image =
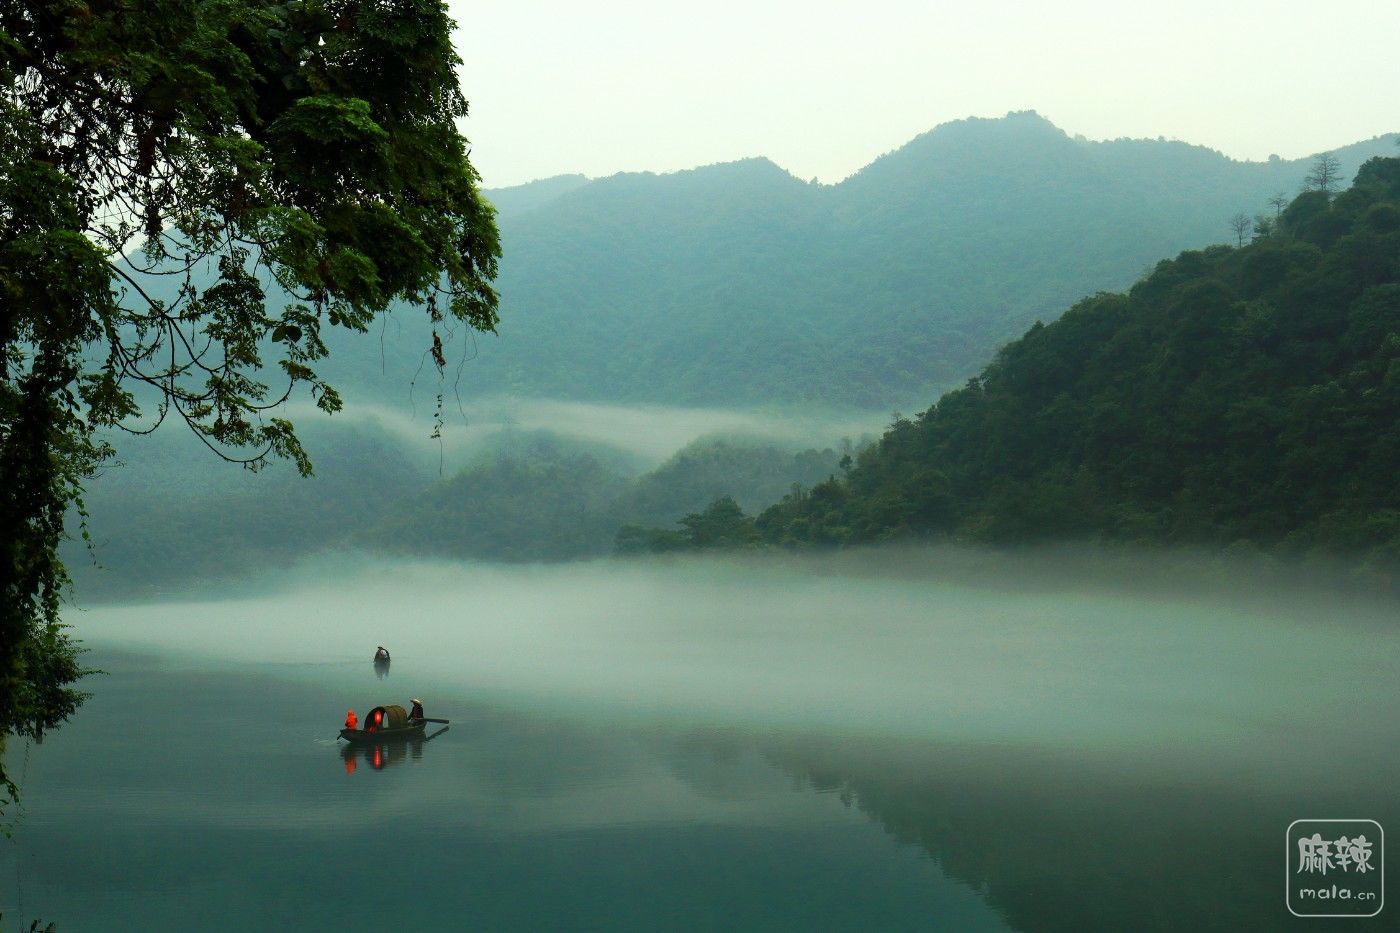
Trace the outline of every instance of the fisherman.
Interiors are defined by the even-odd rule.
[[[347,711],[345,726],[346,729],[355,730],[358,728],[358,720],[356,714],[353,709]]]
[[[423,721],[425,717],[422,702],[419,698],[413,698],[411,701],[412,706],[409,715],[409,722],[414,723]]]
[[[386,662],[390,660],[390,655],[386,648],[382,645],[377,648],[374,658],[375,662]]]

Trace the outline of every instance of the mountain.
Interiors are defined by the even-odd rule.
[[[1234,213],[1272,214],[1271,196],[1298,192],[1311,160],[1236,161],[1203,147],[1162,140],[1088,141],[1071,137],[1035,113],[1014,113],[1000,119],[958,121],[924,134],[835,186],[804,183],[763,158],[662,175],[628,173],[588,182],[573,175],[487,194],[497,202],[505,252],[501,274],[501,336],[480,338],[462,372],[473,388],[526,395],[679,404],[741,405],[799,403],[882,409],[909,404],[964,380],[1002,343],[1089,293],[1127,287],[1161,256],[1234,239],[1226,223]],[[1394,152],[1395,134],[1334,150],[1346,174],[1372,155]]]
[[[521,464],[501,455],[468,465],[457,450],[411,450],[400,425],[402,409],[455,413],[457,401],[508,392],[583,400],[708,403],[733,406],[909,408],[964,380],[1035,318],[1052,321],[1079,296],[1133,283],[1157,256],[1231,237],[1224,221],[1236,211],[1271,213],[1270,196],[1298,186],[1308,160],[1243,163],[1183,143],[1136,140],[1093,143],[1071,138],[1033,113],[947,124],[886,155],[838,186],[808,185],[762,158],[668,175],[564,176],[492,193],[505,235],[501,337],[450,334],[447,373],[440,379],[425,359],[428,342],[422,310],[400,309],[376,324],[379,333],[326,335],[334,353],[321,370],[346,392],[349,411],[328,428],[298,415],[321,476],[310,484],[288,474],[230,479],[182,432],[120,442],[128,466],[92,482],[88,500],[99,559],[114,572],[96,575],[80,550],[67,552],[86,591],[208,579],[291,560],[323,544],[390,544],[396,548],[530,559],[606,551],[619,524],[665,524],[726,493],[750,511],[776,500],[795,481],[821,486],[838,454],[795,459],[790,452],[707,445],[681,453],[650,479],[588,451]],[[898,498],[880,515],[852,505],[861,527],[807,512],[767,522],[771,538],[861,540],[905,533]],[[1177,264],[1236,262],[1230,256],[1273,256],[1249,274],[1287,292],[1294,248],[1332,249],[1297,232],[1306,198],[1294,204],[1278,236],[1247,250],[1190,252]],[[972,498],[956,532],[1008,541],[1021,534],[1006,523],[1016,511]],[[1188,521],[1168,532],[1153,500],[1121,517],[1120,537],[1207,534]],[[1342,530],[1257,497],[1248,500],[1280,528],[1314,528],[1298,540],[1341,540]],[[1099,532],[1070,498],[1063,520],[1027,511],[1025,534]],[[1367,548],[1385,538],[1386,511],[1356,526],[1359,505],[1340,506],[1350,535]],[[541,502],[533,529],[509,539],[510,503]],[[1336,150],[1345,172],[1374,150],[1394,151],[1392,136]],[[434,507],[454,513],[433,537],[391,518],[400,509],[432,525]],[[1270,541],[1269,534],[1218,517],[1214,535]],[[365,402],[395,410],[361,424],[342,424],[353,412],[380,411]],[[570,538],[546,541],[550,521],[568,520]],[[964,482],[942,461],[919,466]],[[1151,376],[1131,357],[1124,364],[1135,380]],[[467,464],[471,477],[433,485]],[[1005,438],[1006,425],[988,423],[987,438]],[[482,496],[488,487],[505,498],[489,508]],[[568,495],[588,500],[587,509],[569,511]],[[1159,416],[1138,407],[1146,424]]]
[[[1244,247],[1214,246],[1163,262],[1125,293],[1087,297],[1051,324],[1038,323],[999,351],[982,373],[914,419],[898,419],[878,443],[860,453],[848,474],[791,494],[758,517],[755,531],[771,542],[801,545],[947,537],[1000,544],[1066,539],[1233,546],[1296,555],[1322,552],[1355,555],[1383,572],[1400,568],[1400,270],[1400,158],[1376,158],[1363,165],[1352,188],[1334,197],[1323,191],[1304,192],[1285,209],[1274,228]]]
[[[580,174],[566,174],[505,188],[494,189],[488,194],[499,215],[515,216],[548,203],[565,194],[587,184],[590,179]]]
[[[640,522],[655,523],[700,507],[723,493],[733,494],[747,508],[763,508],[778,500],[795,482],[812,484],[832,474],[839,455],[830,449],[795,452],[768,442],[744,438],[706,438],[691,443],[655,469],[636,477],[626,476],[606,451],[596,446],[589,449],[544,432],[536,432],[476,458],[453,477],[406,495],[377,526],[361,530],[357,544],[400,552],[510,561],[560,560],[608,554],[620,526]]]
[[[609,541],[620,523],[660,523],[701,508],[723,494],[733,496],[741,507],[752,510],[766,508],[791,490],[793,483],[811,485],[835,473],[840,454],[830,448],[797,452],[759,439],[706,438],[689,444],[652,471],[638,477],[613,510],[617,520],[609,531]]]
[[[616,525],[607,512],[626,484],[626,478],[588,452],[576,451],[548,436],[531,438],[521,447],[500,450],[477,459],[454,476],[404,498],[378,527],[366,530],[360,538],[367,545],[405,553],[513,561],[532,561],[575,558],[602,553]]]
[[[831,449],[797,451],[788,446],[745,436],[713,436],[694,441],[645,473],[627,451],[543,431],[495,431],[451,452],[452,462],[464,464],[442,478],[428,445],[406,444],[391,425],[371,418],[319,423],[305,438],[319,458],[316,476],[302,479],[288,464],[275,464],[257,476],[223,465],[210,465],[208,453],[177,429],[134,440],[135,460],[94,482],[86,499],[92,554],[77,540],[65,547],[65,560],[84,599],[124,599],[219,585],[265,569],[288,566],[314,553],[349,549],[505,561],[561,560],[607,555],[620,527],[632,523],[658,523],[701,507],[723,493],[734,495],[745,509],[762,509],[777,501],[796,483],[811,485],[835,472],[840,454]]]
[[[293,563],[315,552],[352,544],[351,535],[386,516],[405,495],[427,487],[435,478],[435,458],[410,448],[396,433],[372,419],[313,419],[301,428],[303,439],[316,456],[316,476],[303,479],[289,463],[278,461],[256,474],[219,461],[181,426],[169,425],[148,436],[120,438],[119,462],[107,465],[88,485],[84,500],[88,516],[84,522],[92,544],[73,539],[64,546],[63,557],[82,600],[139,597],[222,582]],[[70,529],[77,525],[78,516],[70,517]]]

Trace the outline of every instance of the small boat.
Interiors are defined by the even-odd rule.
[[[410,721],[403,707],[396,705],[377,707],[370,711],[365,718],[366,729],[355,729],[345,728],[340,731],[340,737],[352,743],[369,743],[398,741],[423,737],[427,720]]]
[[[352,740],[338,746],[340,759],[347,774],[354,774],[361,763],[367,764],[376,771],[408,761],[421,759],[425,745],[449,730],[449,726],[445,725],[431,734],[407,737],[400,740],[384,740],[378,739]]]
[[[344,729],[340,730],[340,737],[352,743],[360,744],[408,740],[422,737],[425,732],[426,723],[421,721],[403,728],[383,728],[375,730]]]

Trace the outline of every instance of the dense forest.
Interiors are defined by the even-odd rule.
[[[757,541],[796,546],[940,538],[1003,544],[1072,539],[1184,545],[1207,543],[1290,554],[1322,552],[1355,554],[1383,567],[1400,561],[1400,158],[1373,158],[1360,169],[1352,187],[1338,194],[1327,174],[1274,216],[1260,216],[1249,244],[1188,251],[1160,264],[1125,293],[1099,293],[1003,347],[980,374],[913,419],[897,417],[883,437],[824,482],[795,490],[753,519],[723,499],[682,521],[683,532],[655,531],[650,542],[634,528],[619,537],[619,549],[720,546]]]

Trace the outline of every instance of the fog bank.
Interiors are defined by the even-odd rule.
[[[75,618],[80,636],[98,645],[157,651],[190,663],[269,663],[288,677],[336,683],[384,643],[395,653],[387,693],[415,692],[442,707],[454,698],[708,724],[746,724],[1090,749],[1145,744],[1151,756],[1218,754],[1229,760],[1274,755],[1302,734],[1315,746],[1380,747],[1400,735],[1361,737],[1353,709],[1393,708],[1400,695],[1392,674],[1400,660],[1400,643],[1390,606],[1353,604],[1326,613],[1330,597],[1259,593],[1246,600],[1139,592],[1077,584],[1072,580],[1008,590],[817,560],[624,562],[514,567],[347,559],[312,564],[278,590],[216,601],[97,607]]]
[[[421,393],[413,410],[377,404],[355,402],[333,417],[336,422],[364,424],[389,435],[402,444],[436,460],[442,452],[448,462],[459,461],[476,448],[505,431],[546,432],[578,442],[617,448],[637,458],[645,468],[655,466],[689,443],[705,436],[726,435],[749,437],[799,448],[831,445],[843,437],[879,436],[889,419],[887,414],[853,411],[735,409],[592,403],[553,399],[500,396],[444,401],[441,439],[433,439],[434,405],[432,393]],[[288,412],[300,426],[326,418],[309,404],[288,406]]]

